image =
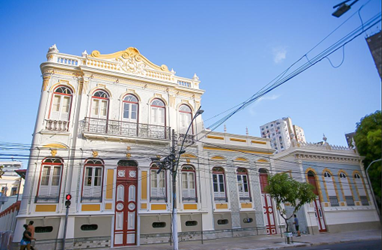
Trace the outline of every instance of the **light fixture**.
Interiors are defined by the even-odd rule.
[[[353,4],[354,4],[359,0],[356,0],[349,5],[345,4],[351,0],[347,0],[345,1],[340,3],[334,6],[333,8],[337,8],[337,10],[333,13],[332,14],[333,16],[337,17],[337,18],[341,16],[349,10]]]

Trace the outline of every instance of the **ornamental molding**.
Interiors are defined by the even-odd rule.
[[[150,61],[140,53],[138,49],[130,47],[125,50],[117,52],[110,54],[101,54],[99,51],[95,50],[91,53],[90,57],[101,59],[107,59],[118,62],[122,70],[129,73],[141,74],[142,75],[146,69],[158,70],[159,71],[166,72],[171,74],[167,66],[163,64],[163,65],[159,66],[155,64]]]
[[[332,162],[351,163],[357,163],[357,164],[361,163],[361,158],[357,157],[336,156],[330,155],[322,155],[307,153],[297,153],[296,155],[295,153],[295,158],[299,160],[321,161]]]

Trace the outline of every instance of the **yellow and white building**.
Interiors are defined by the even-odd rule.
[[[65,226],[65,195],[72,194],[67,225],[65,247],[72,248],[111,247],[169,242],[171,233],[172,189],[170,171],[162,171],[157,175],[158,168],[150,158],[167,156],[171,151],[173,129],[177,142],[183,140],[185,132],[201,102],[203,90],[199,88],[199,78],[195,75],[191,78],[180,77],[163,65],[159,66],[151,62],[134,47],[111,54],[105,54],[95,51],[77,56],[60,53],[55,45],[48,50],[46,62],[41,64],[42,78],[41,95],[27,175],[25,190],[20,209],[14,239],[15,246],[20,240],[23,224],[34,220],[38,249],[51,249],[62,244]],[[180,161],[177,182],[178,229],[180,240],[213,238],[238,234],[255,234],[264,229],[260,200],[256,193],[259,189],[258,166],[270,167],[269,156],[273,153],[268,140],[255,137],[213,133],[203,130],[202,119],[200,115],[195,120],[186,139],[187,148]],[[203,137],[206,143],[215,142],[248,152],[254,152],[260,156],[245,157],[245,153],[203,145],[196,140]]]
[[[180,158],[176,186],[177,227],[180,241],[209,239],[260,234],[279,234],[282,223],[274,209],[274,204],[268,194],[264,192],[268,174],[278,172],[269,139],[244,135],[214,132],[204,129],[201,115],[196,117],[187,136],[186,131],[201,103],[204,90],[199,88],[200,81],[196,74],[191,78],[180,77],[163,65],[159,66],[151,62],[134,47],[111,54],[101,54],[98,50],[89,54],[85,51],[79,56],[60,53],[55,45],[48,50],[46,62],[41,64],[42,81],[40,102],[23,196],[14,233],[14,249],[18,248],[24,224],[34,220],[38,249],[61,249],[65,232],[66,194],[72,194],[71,203],[68,214],[65,242],[65,248],[72,249],[129,246],[170,242],[172,224],[173,191],[170,171],[160,170],[152,158],[162,158],[169,155],[174,141],[178,152],[181,141],[186,140],[186,151]],[[290,156],[283,152],[277,155],[278,159]],[[359,160],[359,155],[350,156]],[[311,210],[306,213],[311,217]]]

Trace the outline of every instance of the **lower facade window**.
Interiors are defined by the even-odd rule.
[[[348,207],[349,206],[354,206],[355,205],[354,200],[352,196],[345,196],[346,202]]]
[[[150,170],[150,177],[151,181],[150,188],[150,200],[153,201],[163,202],[167,202],[166,187],[166,175],[164,170],[162,170],[158,173],[157,173],[159,168],[155,166],[153,166]]]
[[[191,166],[184,166],[182,169],[182,201],[185,202],[197,202],[196,192],[195,183],[195,171],[193,167]]]
[[[363,205],[364,206],[368,206],[369,204],[367,197],[368,196],[360,196],[362,206]]]
[[[331,206],[339,206],[339,204],[338,200],[336,196],[329,196],[329,201],[330,199]]]
[[[38,190],[38,194],[36,197],[36,202],[58,202],[60,192],[60,188],[62,171],[62,165],[63,161],[59,158],[48,158],[43,161],[41,168],[39,185]]]
[[[82,198],[82,202],[101,202],[102,198],[102,192],[103,170],[103,161],[98,159],[89,159],[85,162],[84,175],[83,183]]]
[[[217,201],[228,201],[226,194],[225,177],[225,176],[223,168],[219,167],[215,167],[214,169],[213,167],[213,177],[212,175],[213,180],[214,200]]]

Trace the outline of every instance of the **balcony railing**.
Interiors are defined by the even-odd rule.
[[[86,133],[98,134],[115,136],[126,137],[133,137],[138,138],[149,139],[170,140],[170,127],[163,126],[138,123],[121,121],[115,120],[110,120],[94,118],[86,117],[85,122],[83,128],[83,132]]]
[[[46,130],[55,131],[68,131],[69,123],[68,121],[54,120],[47,119],[46,121],[45,119],[45,128]]]

